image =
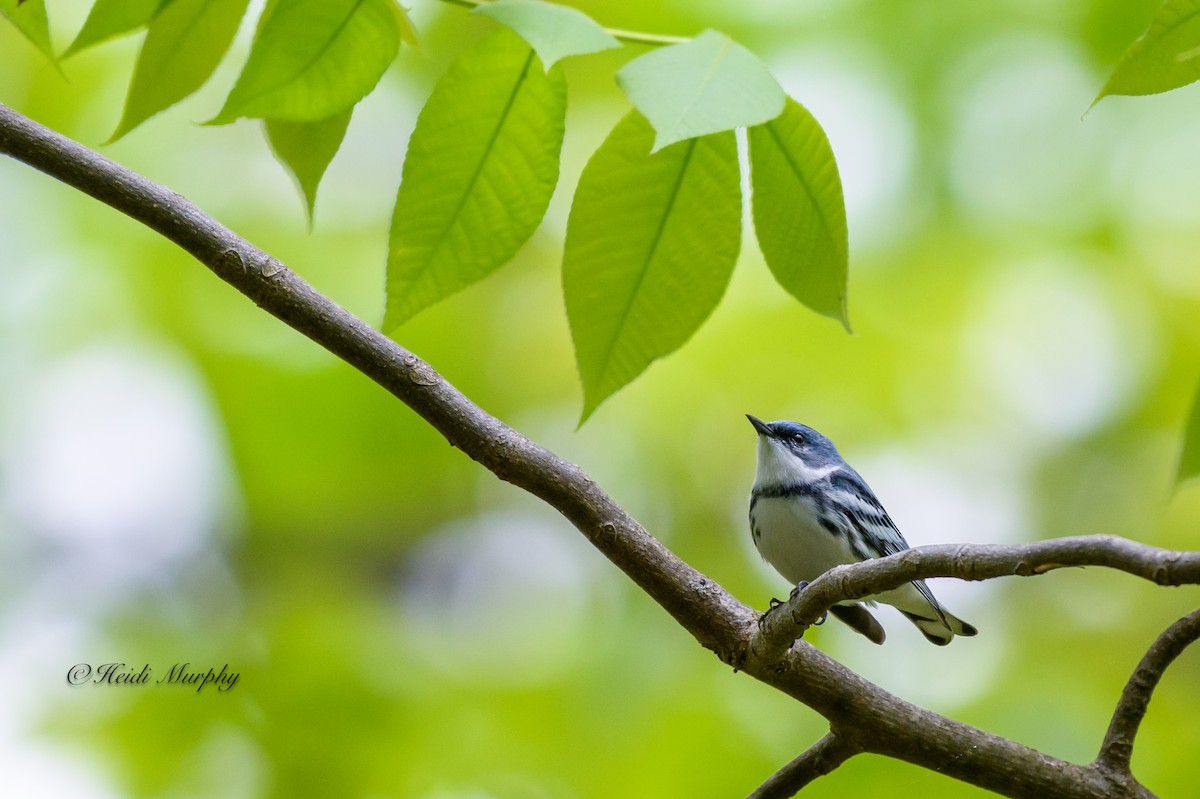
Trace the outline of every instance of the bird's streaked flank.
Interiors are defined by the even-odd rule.
[[[758,433],[757,469],[750,497],[749,520],[755,546],[764,559],[793,584],[803,586],[834,566],[900,553],[910,547],[864,480],[842,459],[831,440],[805,425],[789,421],[764,422],[750,414],[746,415]],[[955,635],[975,636],[977,629],[943,609],[922,579],[868,598],[867,603],[883,602],[898,608],[933,644],[947,645]],[[845,602],[831,608],[832,614],[872,641],[880,645],[886,636],[881,625],[860,602]]]

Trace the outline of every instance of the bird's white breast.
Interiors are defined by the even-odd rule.
[[[816,505],[810,497],[798,496],[794,497],[760,497],[751,511],[751,524],[755,545],[762,557],[790,582],[811,581],[834,566],[858,561],[845,537],[833,534],[819,523]]]

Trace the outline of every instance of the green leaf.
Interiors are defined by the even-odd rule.
[[[619,123],[589,161],[581,176],[569,217],[563,261],[564,296],[584,392],[583,422],[603,400],[636,378],[651,362],[681,347],[718,305],[728,283],[739,251],[741,227],[741,197],[736,139],[732,132],[718,133],[676,144],[650,155],[654,132],[642,115],[632,112]]]
[[[264,121],[265,132],[272,150],[276,157],[293,175],[304,197],[310,229],[312,225],[316,193],[322,177],[342,143],[352,115],[352,109],[327,119],[314,122],[293,122],[269,119]]]
[[[420,115],[409,143],[392,222],[388,266],[385,329],[389,331],[432,304],[485,277],[511,258],[540,224],[557,182],[566,108],[566,84],[560,65],[545,73],[532,49],[508,30],[498,30],[461,56],[439,81]]]
[[[419,41],[416,30],[408,14],[408,10],[396,0],[393,0],[391,4],[393,13],[395,18],[400,37],[403,42],[414,48],[419,47]]]
[[[195,92],[210,77],[233,40],[249,0],[172,0],[152,19],[137,61],[120,123],[109,141],[115,141],[149,118]]]
[[[1176,480],[1177,485],[1197,476],[1200,475],[1200,387],[1198,387],[1186,428]]]
[[[512,29],[534,48],[546,70],[562,58],[622,47],[620,43],[591,18],[577,9],[538,0],[499,0],[475,7],[474,13],[490,17]]]
[[[1200,0],[1166,0],[1155,15],[1148,30],[1127,49],[1093,104],[1108,95],[1145,95],[1163,92],[1189,84],[1200,78]]]
[[[654,151],[689,138],[761,123],[778,116],[783,109],[785,96],[778,83],[755,55],[723,34],[707,30],[691,41],[654,50],[629,62],[617,74],[618,83],[633,104],[652,124],[656,132]]]
[[[39,50],[52,62],[58,64],[50,38],[47,12],[44,0],[0,0],[0,15],[7,19]]]
[[[781,286],[813,311],[838,319],[850,331],[847,312],[848,236],[842,188],[832,149],[820,125],[804,107],[788,97],[784,112],[778,118],[748,129],[753,215],[758,240],[767,264]]]
[[[171,0],[96,0],[81,30],[72,43],[64,53],[63,58],[69,57],[89,47],[120,35],[142,28],[149,24],[162,6]]]
[[[400,35],[394,0],[278,0],[261,26],[246,65],[217,117],[209,124],[225,124],[242,117],[268,118],[300,122],[326,119],[350,109],[373,89],[398,52]]]

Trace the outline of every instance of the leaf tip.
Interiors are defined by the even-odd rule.
[[[584,400],[579,419],[574,430],[578,432],[590,418],[594,413],[598,407],[607,397],[607,395],[598,399],[593,396],[589,398],[589,393],[585,385],[585,393]]]
[[[1195,394],[1184,428],[1183,440],[1175,476],[1175,486],[1176,490],[1200,475],[1200,387]]]
[[[653,144],[647,155],[653,155],[659,152],[665,148],[684,140],[689,137],[681,137],[674,133],[666,133],[656,130]]]
[[[140,121],[130,124],[125,115],[123,115],[117,126],[111,135],[105,140],[101,142],[101,146],[110,146],[125,136],[140,124]]]
[[[200,126],[207,127],[228,125],[238,120],[239,116],[228,114],[223,110],[215,116],[205,121],[198,123]]]
[[[1200,471],[1198,471],[1195,464],[1190,464],[1186,451],[1181,451],[1172,487],[1172,492],[1179,492],[1191,484],[1195,483],[1200,475]],[[1185,448],[1188,446],[1185,441]]]
[[[420,49],[420,42],[419,37],[409,15],[409,9],[397,0],[391,6],[401,41],[416,49]]]

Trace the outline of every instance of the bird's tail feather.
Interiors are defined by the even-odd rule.
[[[976,628],[953,615],[942,607],[923,580],[918,580],[894,590],[885,592],[874,597],[895,607],[915,625],[930,642],[940,646],[948,645],[955,635],[974,636],[977,632]]]
[[[969,637],[977,634],[976,628],[939,607],[942,618],[931,619],[906,611],[900,610],[922,633],[930,642],[940,646],[948,645],[956,634]]]
[[[876,644],[883,644],[885,637],[885,631],[871,613],[861,605],[856,604],[852,605],[834,605],[829,611],[840,620]]]

